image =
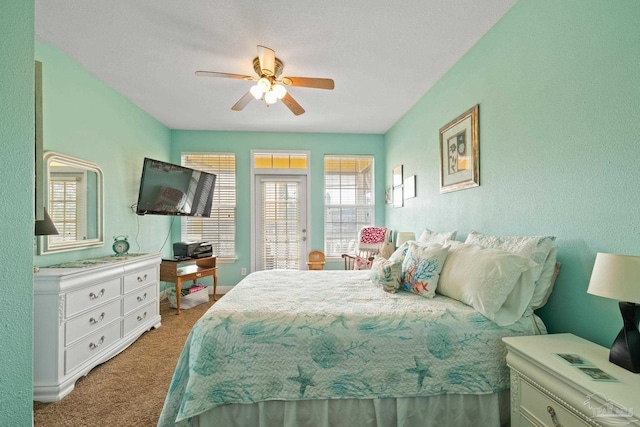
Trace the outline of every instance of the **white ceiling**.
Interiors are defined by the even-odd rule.
[[[384,133],[425,94],[440,77],[503,16],[516,0],[413,0],[391,1],[351,0],[280,0],[259,2],[247,0],[35,0],[36,40],[57,47],[124,96],[171,129],[353,133]],[[289,87],[289,92],[307,112],[296,117],[280,102],[268,108],[262,101],[253,101],[241,112],[231,111],[231,107],[253,83],[235,79],[195,77],[194,71],[203,70],[254,75],[252,64],[258,43],[272,48],[284,64],[283,76],[332,78],[336,82],[334,91],[297,87]]]

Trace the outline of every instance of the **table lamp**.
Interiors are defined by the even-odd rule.
[[[396,238],[396,247],[399,247],[404,243],[411,240],[415,240],[415,233],[413,232],[398,232]]]
[[[598,253],[594,265],[587,292],[590,294],[618,300],[623,320],[623,328],[617,336],[610,350],[609,361],[630,371],[636,373],[640,372],[640,333],[638,329],[638,323],[635,319],[636,309],[636,304],[640,302],[640,257],[602,253]]]

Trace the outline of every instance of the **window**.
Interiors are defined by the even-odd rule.
[[[350,253],[355,247],[358,231],[365,226],[373,225],[374,219],[373,156],[325,156],[324,165],[325,184],[324,188],[325,202],[325,254],[329,257],[337,257],[344,253]]]
[[[254,169],[307,169],[308,154],[294,154],[278,152],[274,153],[271,152],[267,153],[255,152],[253,155],[253,159]]]
[[[236,199],[236,165],[235,154],[217,153],[183,153],[181,157],[181,165],[217,175],[216,180],[210,218],[182,217],[181,234],[182,240],[208,241],[212,244],[214,253],[220,259],[235,258]]]

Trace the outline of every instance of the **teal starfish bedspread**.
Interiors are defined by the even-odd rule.
[[[442,296],[431,299],[407,292],[387,293],[370,281],[368,271],[294,271],[274,270],[250,274],[202,316],[192,329],[177,364],[158,426],[172,426],[215,407],[227,404],[277,400],[404,397],[444,394],[481,394],[497,392],[509,388],[509,373],[505,363],[506,350],[501,340],[504,336],[537,334],[539,330],[532,317],[523,318],[508,327],[500,327],[462,303]]]

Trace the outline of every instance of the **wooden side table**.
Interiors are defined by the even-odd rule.
[[[176,315],[180,315],[180,304],[182,285],[183,282],[192,280],[194,284],[200,278],[213,276],[214,285],[213,294],[214,301],[216,301],[217,279],[216,255],[211,257],[182,260],[168,259],[163,259],[160,266],[160,281],[175,283],[176,299]]]

